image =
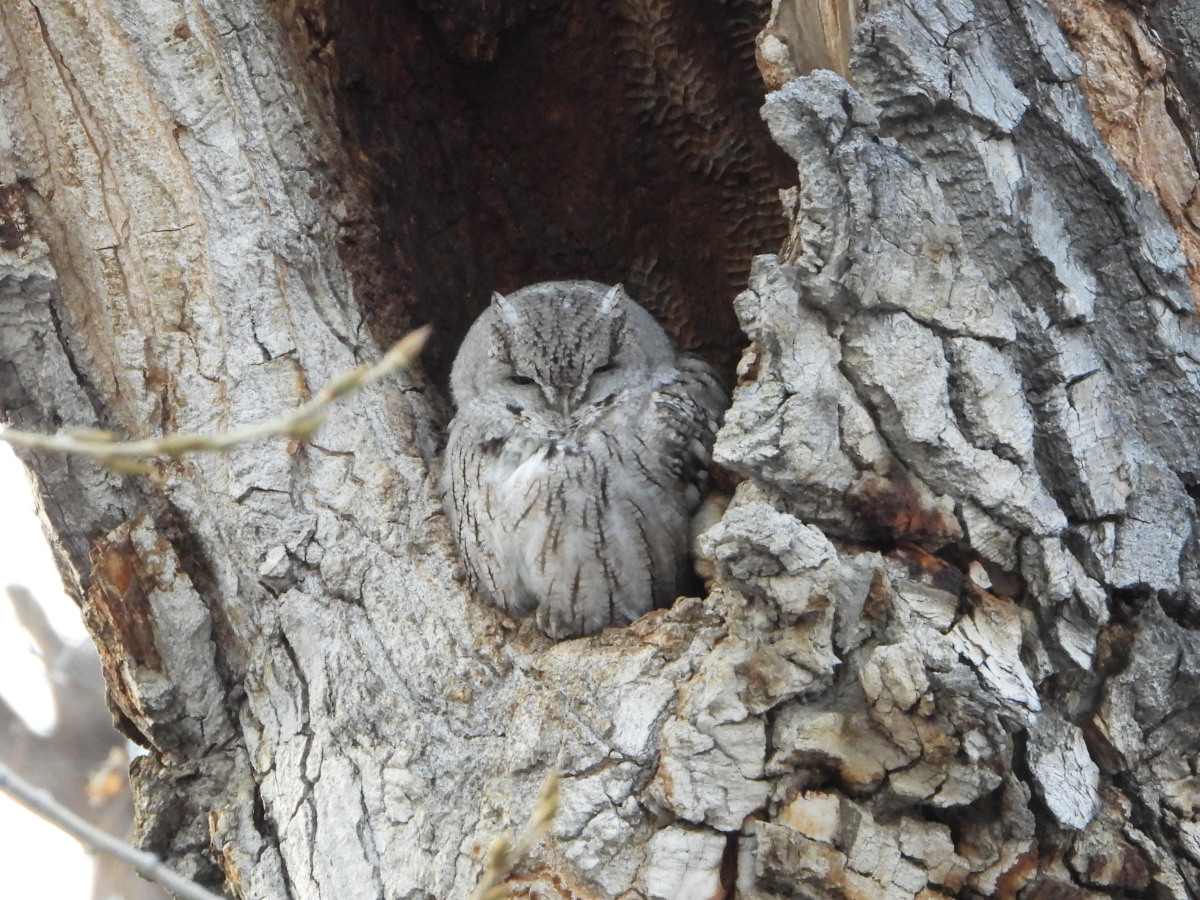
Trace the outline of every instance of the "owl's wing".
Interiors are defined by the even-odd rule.
[[[708,469],[716,433],[722,422],[724,410],[729,406],[729,397],[711,366],[697,357],[681,354],[677,360],[675,377],[655,391],[650,413],[656,421],[647,433],[655,435],[659,444],[657,448],[664,468],[671,473],[685,486],[689,508],[694,510],[708,491]]]
[[[503,503],[497,492],[497,472],[503,470],[502,457],[512,431],[511,422],[503,416],[494,414],[485,403],[476,402],[460,412],[451,423],[444,465],[443,486],[450,523],[455,532],[473,589],[509,613],[519,615],[533,610],[522,598],[515,573],[504,565],[501,534],[507,523],[496,520]]]

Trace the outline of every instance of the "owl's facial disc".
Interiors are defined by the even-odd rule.
[[[587,282],[569,282],[533,286],[507,297],[497,294],[493,296],[494,325],[509,368],[505,376],[510,385],[532,389],[536,384],[550,409],[568,418],[593,394],[592,383],[617,367],[615,357],[621,347],[626,317],[625,296],[620,287],[607,288]]]

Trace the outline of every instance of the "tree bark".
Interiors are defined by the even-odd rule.
[[[311,442],[283,441],[156,464],[148,475],[115,475],[88,460],[29,455],[65,575],[77,587],[120,727],[151,751],[134,765],[141,841],[184,873],[243,898],[458,898],[468,895],[494,837],[521,826],[550,767],[563,772],[561,806],[551,832],[509,881],[515,896],[666,898],[1200,897],[1200,550],[1193,490],[1200,476],[1194,110],[1197,58],[1185,0],[1144,13],[1108,2],[878,0],[859,9],[846,80],[828,70],[805,74],[811,48],[790,55],[786,27],[770,32],[768,75],[780,83],[761,113],[799,183],[783,195],[790,232],[779,251],[756,258],[733,308],[748,339],[716,460],[743,478],[723,519],[699,540],[717,576],[707,597],[681,599],[625,628],[557,644],[469,598],[435,490],[442,421],[437,383],[417,371],[350,399]],[[268,6],[259,2],[11,2],[0,6],[0,403],[10,422],[29,429],[86,426],[138,436],[220,429],[297,405],[337,371],[377,357],[379,342],[451,285],[462,297],[441,306],[444,330],[460,335],[480,303],[479,271],[512,249],[504,277],[547,278],[554,264],[598,269],[555,274],[615,278],[666,260],[660,309],[685,344],[719,354],[734,342],[723,285],[773,233],[762,210],[781,170],[737,98],[725,90],[737,61],[714,52],[726,32],[708,26],[744,12],[737,3],[611,3],[635,111],[598,118],[621,137],[611,142],[587,113],[605,104],[593,51],[563,85],[527,82],[550,48],[587,45],[608,34],[578,27],[594,4]],[[647,179],[609,219],[565,201],[562,210],[531,212],[520,185],[535,184],[544,158],[490,120],[489,79],[553,97],[547,120],[577,115],[589,149],[632,153],[622,178]],[[709,213],[700,230],[665,233],[660,176]],[[370,67],[355,53],[387,42],[396,95],[378,103]],[[445,121],[413,114],[423,93],[458,87]],[[551,247],[543,258],[495,238],[529,229]],[[594,199],[606,192],[593,171],[563,179]],[[598,236],[581,251],[564,231],[574,215]],[[393,303],[382,296],[413,281],[426,299]],[[478,176],[483,210],[455,173]],[[650,146],[679,153],[676,172]]]

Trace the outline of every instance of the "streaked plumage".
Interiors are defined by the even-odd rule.
[[[688,567],[689,519],[705,493],[710,449],[728,399],[711,368],[701,360],[676,354],[660,325],[621,290],[585,280],[534,284],[505,298],[499,295],[473,325],[458,352],[450,381],[458,412],[451,424],[445,464],[446,503],[474,590],[513,616],[536,612],[540,629],[557,639],[594,633],[605,626],[627,624],[654,607],[671,603]]]

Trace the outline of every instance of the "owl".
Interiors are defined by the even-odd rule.
[[[711,367],[698,359],[676,353],[661,326],[622,290],[586,280],[533,284],[506,297],[498,294],[474,323],[457,353],[450,380],[457,413],[450,425],[443,480],[447,508],[474,591],[512,616],[535,613],[539,628],[554,639],[589,635],[609,625],[625,625],[651,609],[672,603],[689,567],[689,520],[705,495],[712,444],[729,399]]]

